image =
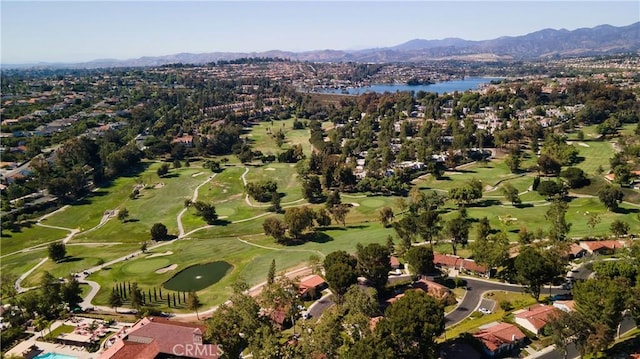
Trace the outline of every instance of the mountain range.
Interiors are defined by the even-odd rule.
[[[564,29],[545,29],[524,35],[511,37],[507,36],[489,40],[474,41],[457,38],[447,38],[439,40],[414,39],[393,47],[365,49],[352,51],[332,50],[322,50],[302,52],[292,52],[276,50],[263,52],[248,52],[242,53],[218,52],[194,54],[190,53],[182,53],[164,56],[138,58],[125,60],[107,59],[96,60],[84,63],[66,64],[41,63],[27,65],[41,67],[77,67],[88,68],[111,67],[154,66],[174,63],[199,64],[250,57],[273,57],[304,61],[328,62],[420,62],[438,60],[470,60],[487,61],[510,60],[525,60],[590,55],[598,55],[640,51],[640,21],[627,26],[616,27],[609,25],[602,25],[591,28],[582,28],[571,31]],[[5,68],[18,66],[4,65]]]

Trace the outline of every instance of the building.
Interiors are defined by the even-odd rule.
[[[559,301],[554,301],[553,306],[565,312],[575,311],[575,304],[574,300],[557,300]]]
[[[604,241],[584,241],[580,242],[580,247],[584,248],[589,254],[600,254],[602,255],[607,254],[611,254],[617,249],[625,248],[626,246],[625,241],[611,240],[606,240]]]
[[[396,269],[400,269],[402,265],[401,264],[398,258],[394,256],[391,256],[390,258],[390,262],[391,268],[395,270]]]
[[[522,331],[515,325],[507,323],[498,323],[492,326],[483,328],[478,332],[474,333],[473,337],[480,342],[486,355],[493,357],[509,352],[521,345],[526,337]]]
[[[324,279],[318,275],[311,275],[301,279],[299,286],[299,295],[302,297],[306,297],[315,298],[327,285]]]
[[[554,306],[544,305],[538,305],[540,306],[531,307],[514,313],[515,323],[535,334],[541,334],[544,328],[551,320],[559,315],[560,310]]]
[[[422,278],[413,284],[413,288],[422,290],[429,295],[433,297],[441,300],[447,298],[451,293],[450,289],[445,286],[429,280]]]
[[[221,352],[217,345],[208,344],[203,341],[203,334],[207,328],[203,325],[178,322],[156,317],[145,317],[137,322],[128,330],[118,333],[108,340],[108,348],[100,355],[99,359],[150,359],[170,357],[193,358],[217,358]]]

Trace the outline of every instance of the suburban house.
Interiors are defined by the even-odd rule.
[[[183,136],[175,138],[172,141],[172,143],[180,143],[187,147],[192,147],[193,145],[193,136],[191,135],[183,135]]]
[[[318,275],[312,275],[302,278],[299,284],[299,294],[302,298],[307,297],[314,298],[320,294],[320,293],[327,285],[324,279]]]
[[[615,240],[606,240],[604,241],[584,241],[580,242],[580,247],[584,248],[589,254],[600,254],[602,255],[607,254],[611,254],[617,249],[625,248],[627,244],[623,241]]]
[[[108,348],[100,355],[99,359],[150,359],[170,357],[193,358],[218,358],[220,352],[217,345],[203,343],[203,333],[207,330],[204,325],[179,322],[157,317],[145,317],[134,324],[130,329],[119,332],[113,337],[109,339],[107,344]]]
[[[565,312],[575,311],[575,304],[574,300],[557,300],[559,301],[554,301],[553,306]]]
[[[403,266],[402,265],[397,257],[393,256],[390,257],[390,262],[391,268],[395,270],[395,269],[399,269]]]
[[[446,268],[475,273],[476,274],[485,275],[489,272],[486,267],[475,262],[475,261],[468,259],[464,259],[460,257],[446,254],[434,253],[434,266],[441,268]]]
[[[545,326],[555,317],[559,315],[560,311],[559,309],[553,306],[545,305],[540,305],[515,312],[515,323],[535,334],[540,334]]]
[[[578,244],[574,243],[573,242],[569,248],[569,252],[568,254],[570,259],[580,258],[584,256],[587,252],[587,250]]]
[[[483,328],[478,332],[474,333],[473,337],[477,339],[482,345],[484,352],[490,357],[494,357],[504,353],[509,352],[522,344],[526,336],[517,326],[507,323],[499,323],[492,326]]]
[[[444,299],[450,295],[451,293],[450,289],[445,286],[429,280],[422,278],[413,284],[413,288],[422,290],[429,295],[438,299]]]

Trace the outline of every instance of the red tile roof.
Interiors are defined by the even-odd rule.
[[[551,306],[546,305],[542,305],[535,307],[530,307],[529,309],[514,315],[516,317],[530,322],[533,327],[537,330],[539,330],[546,326],[551,319],[557,316],[560,312],[558,308]]]
[[[580,246],[586,249],[591,252],[596,251],[603,249],[608,249],[612,250],[626,247],[623,242],[615,240],[606,240],[604,241],[586,241],[580,242]]]
[[[434,264],[436,265],[448,267],[452,268],[459,267],[461,266],[462,260],[460,257],[442,254],[438,253],[434,253]]]
[[[400,266],[400,263],[398,258],[394,256],[391,256],[390,259],[390,264],[392,268],[396,268]]]
[[[185,351],[187,345],[193,346],[197,345],[202,347],[202,336],[207,327],[203,325],[179,322],[157,317],[147,317],[138,321],[128,332],[127,336],[114,343],[113,346],[101,354],[100,358],[107,359],[124,358],[128,359],[132,358],[141,359],[154,358],[160,353],[171,355],[179,355]],[[183,357],[200,358],[217,358],[217,346],[205,344],[207,350],[194,350],[193,355],[183,355]],[[133,357],[130,353],[136,353]],[[176,352],[177,349],[182,352]]]
[[[304,278],[300,281],[300,287],[315,288],[324,284],[326,282],[325,281],[321,276],[317,275],[311,275]]]
[[[525,336],[519,328],[514,325],[507,323],[500,323],[496,325],[473,334],[473,336],[479,340],[492,352],[494,351],[504,344],[510,344],[525,338]]]
[[[464,259],[463,262],[462,267],[467,270],[479,273],[486,273],[487,271],[487,267],[476,263],[475,261],[467,259]]]

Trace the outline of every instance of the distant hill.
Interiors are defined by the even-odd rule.
[[[325,50],[302,52],[273,51],[240,53],[218,52],[196,54],[188,53],[123,60],[103,59],[84,63],[70,64],[52,64],[44,63],[25,65],[2,65],[6,68],[31,66],[42,67],[79,67],[86,68],[109,67],[155,66],[173,63],[203,64],[223,60],[230,60],[249,57],[276,57],[302,61],[335,62],[347,61],[362,62],[416,62],[433,60],[452,59],[482,60],[537,59],[549,57],[608,54],[640,51],[640,21],[627,26],[618,27],[603,25],[592,28],[582,28],[571,31],[564,29],[545,29],[521,36],[496,38],[491,40],[473,41],[456,38],[449,38],[438,40],[415,39],[392,47],[368,49],[355,51]]]

